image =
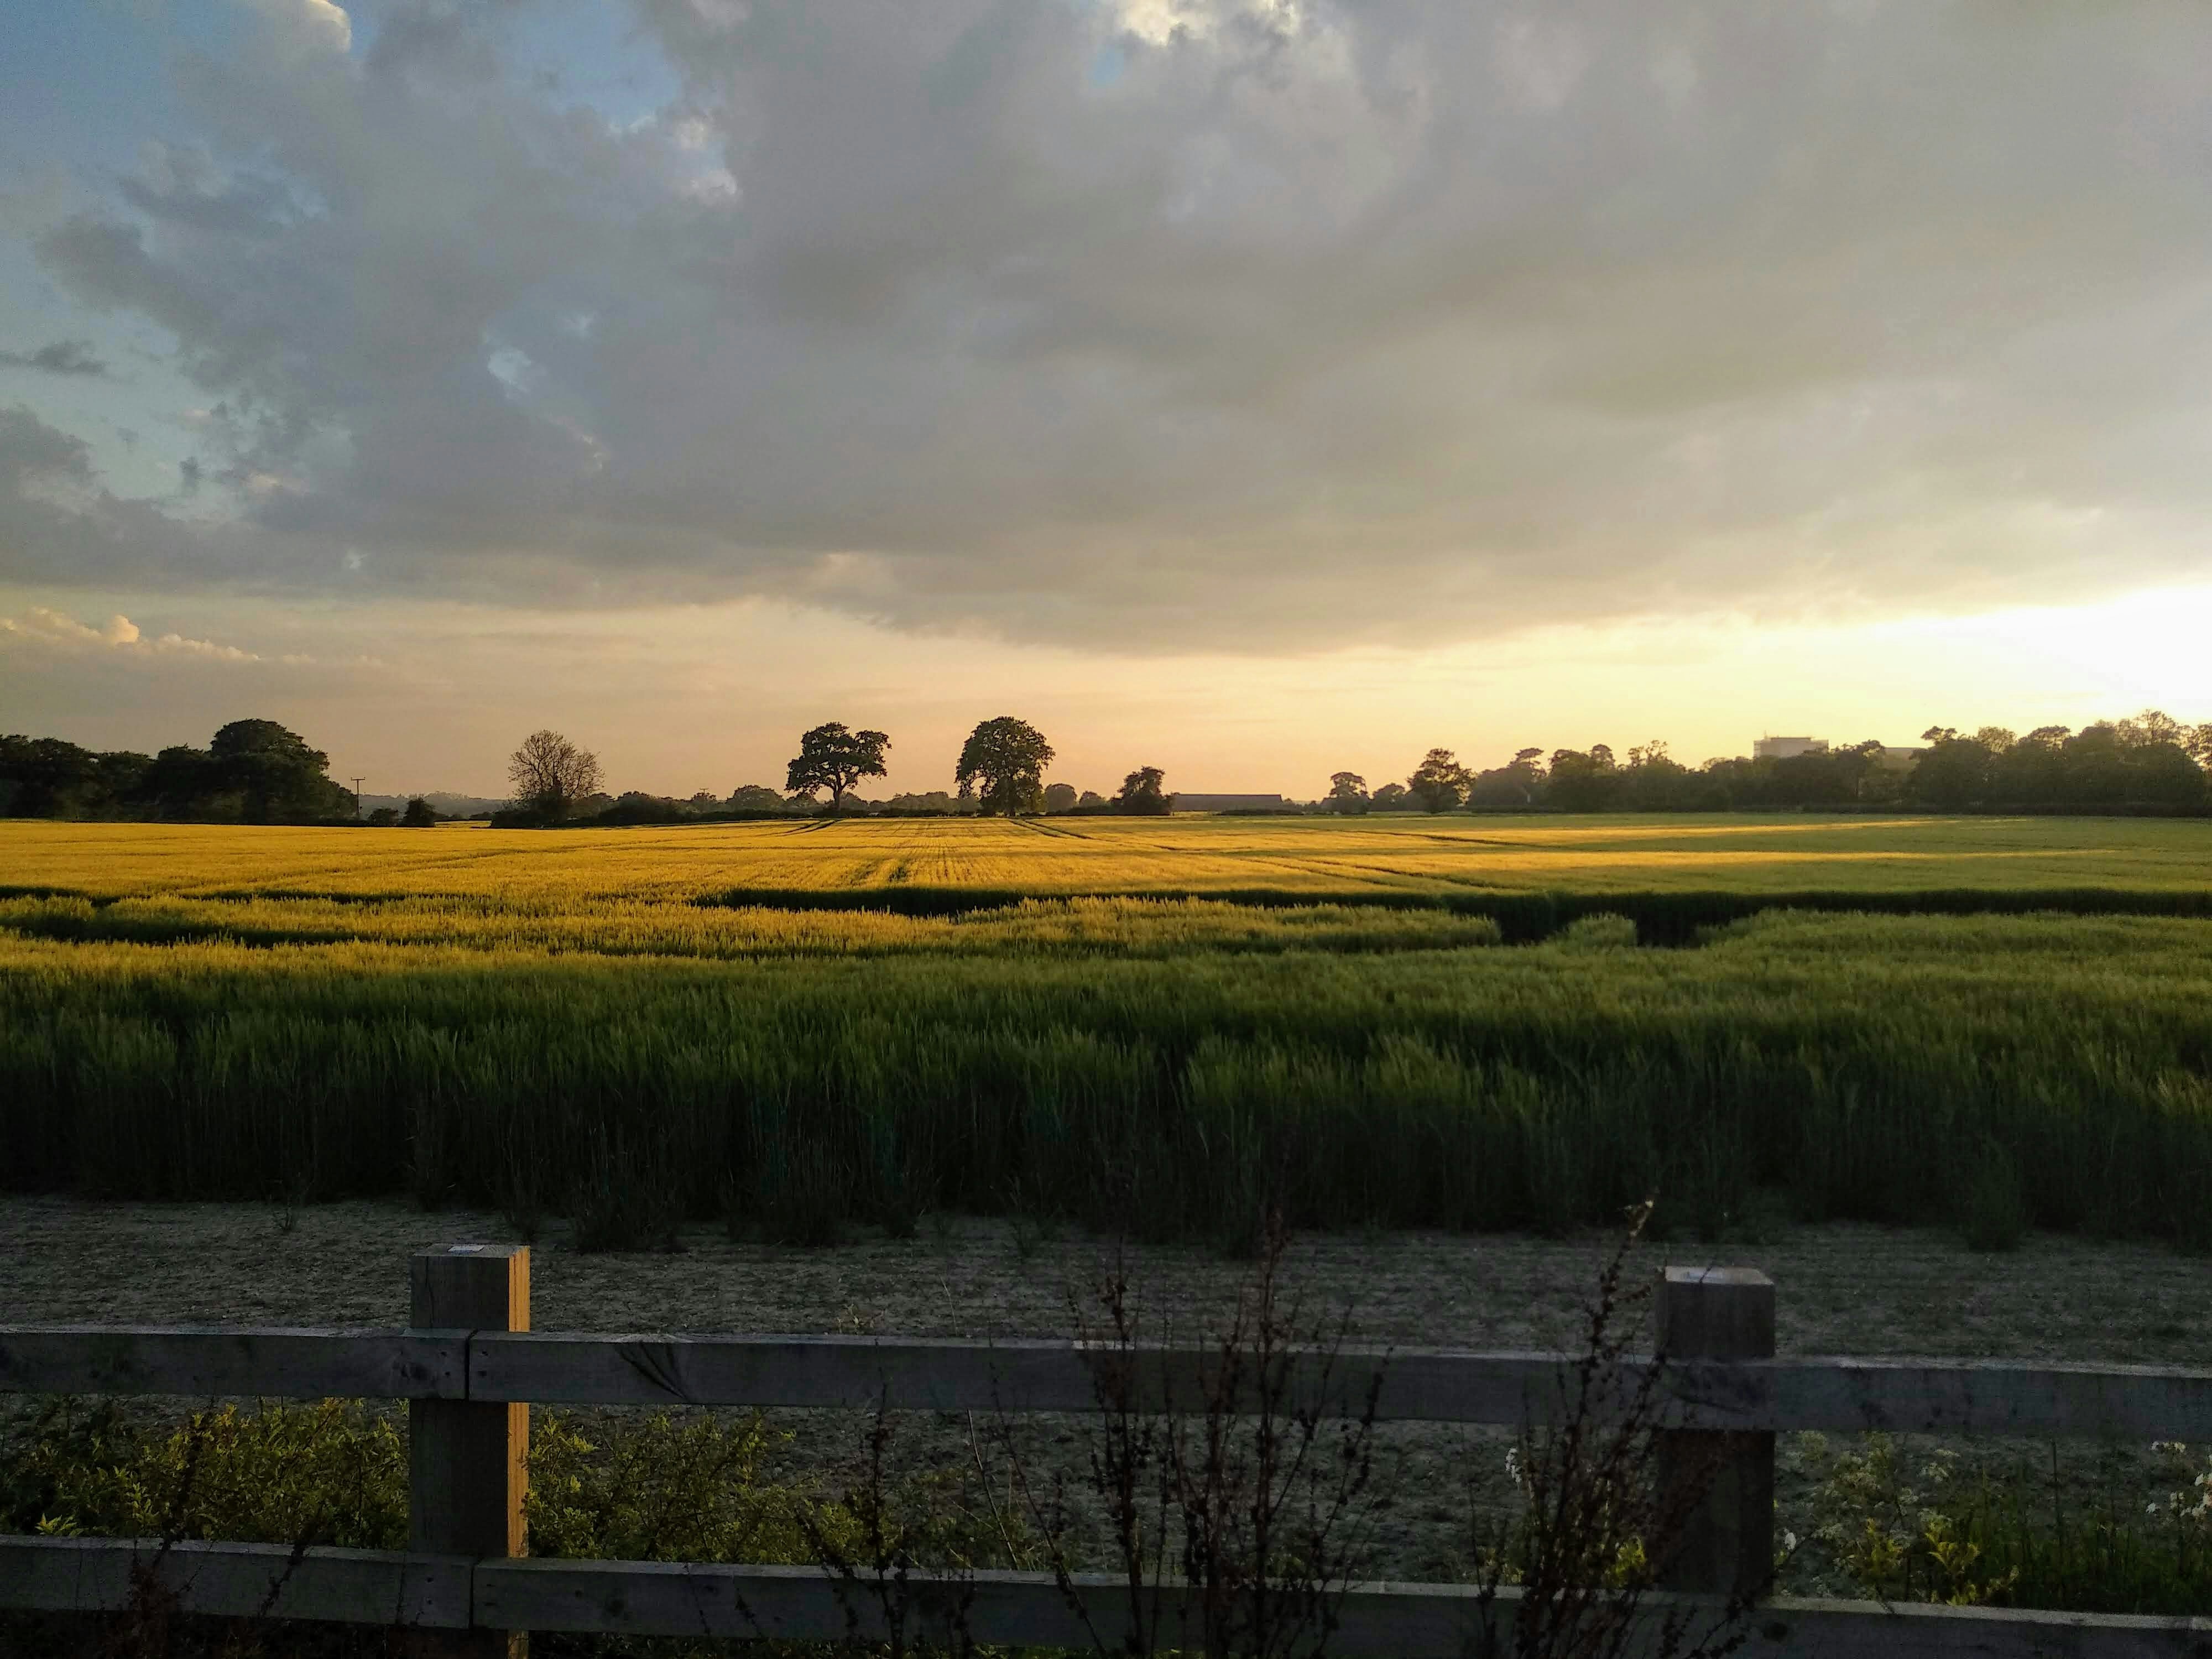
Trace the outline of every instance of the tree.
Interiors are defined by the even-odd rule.
[[[1045,810],[1048,812],[1064,812],[1077,805],[1079,799],[1078,793],[1073,787],[1064,783],[1054,783],[1045,787],[1043,799]]]
[[[1549,782],[1543,768],[1542,751],[1535,747],[1522,748],[1506,766],[1484,770],[1470,781],[1468,792],[1468,804],[1491,807],[1528,807],[1538,805]]]
[[[137,791],[152,762],[145,756],[127,752],[94,753],[60,738],[0,736],[0,815],[29,817],[70,817],[109,816],[120,811]]]
[[[404,813],[398,821],[402,827],[416,828],[434,827],[438,820],[436,813],[422,797],[414,797],[408,801]]]
[[[266,823],[332,816],[348,811],[351,797],[325,775],[329,757],[311,748],[302,738],[271,720],[250,719],[229,722],[216,732],[210,744],[208,776],[217,793],[237,797],[239,814],[248,822]]]
[[[1355,773],[1345,771],[1332,775],[1326,799],[1331,810],[1340,813],[1365,813],[1370,805],[1364,777]]]
[[[1116,812],[1136,816],[1166,816],[1170,811],[1170,804],[1164,788],[1164,770],[1158,767],[1145,766],[1127,775],[1114,800]]]
[[[542,819],[553,822],[567,816],[580,804],[599,790],[602,772],[597,757],[556,732],[543,728],[527,737],[509,758],[508,776],[518,806]]]
[[[1939,807],[1957,809],[1986,798],[1996,761],[1990,749],[1975,738],[1960,736],[1954,727],[1931,727],[1922,735],[1929,746],[1918,760],[1907,786],[1915,799]]]
[[[1469,780],[1466,769],[1458,764],[1452,751],[1440,748],[1431,749],[1409,779],[1406,788],[1427,812],[1437,813],[1456,808],[1465,801]]]
[[[972,788],[979,792],[981,811],[1011,816],[1041,810],[1042,799],[1042,770],[1054,757],[1054,751],[1037,729],[1016,717],[1000,716],[979,723],[965,742],[958,761],[955,781],[963,793]]]
[[[1104,798],[1094,791],[1083,791],[1075,805],[1079,810],[1103,808],[1108,805]]]
[[[141,786],[144,798],[160,817],[189,817],[203,811],[212,785],[211,763],[207,751],[187,745],[172,745],[160,750],[147,769]]]
[[[829,722],[803,733],[799,755],[790,761],[786,788],[797,797],[810,798],[816,788],[830,790],[832,812],[841,810],[844,794],[862,778],[886,776],[884,756],[890,743],[886,734],[874,731],[852,732],[841,722]]]
[[[1406,786],[1393,781],[1386,783],[1375,790],[1370,799],[1371,808],[1377,811],[1401,811],[1412,810],[1412,798]]]
[[[1618,786],[1618,772],[1610,747],[1601,743],[1587,752],[1561,749],[1553,752],[1548,769],[1550,802],[1560,810],[1569,811],[1597,811],[1612,805]]]
[[[1628,763],[1622,775],[1620,804],[1637,811],[1679,811],[1689,806],[1693,798],[1692,774],[1668,754],[1666,742],[1655,738],[1642,746],[1630,748]]]
[[[782,814],[787,811],[787,805],[782,794],[770,787],[756,783],[747,783],[736,788],[728,799],[727,806],[731,811],[744,813],[764,813]]]

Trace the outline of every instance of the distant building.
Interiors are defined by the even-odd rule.
[[[1808,737],[1763,737],[1756,740],[1753,746],[1753,758],[1781,760],[1802,755],[1826,753],[1829,748],[1828,741]]]
[[[1282,809],[1285,804],[1284,797],[1279,793],[1200,793],[1178,792],[1171,794],[1170,800],[1174,811],[1273,811]]]

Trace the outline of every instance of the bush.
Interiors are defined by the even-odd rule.
[[[381,1549],[404,1548],[408,1536],[406,1452],[393,1419],[356,1402],[333,1401],[246,1412],[230,1405],[197,1413],[165,1434],[141,1432],[107,1402],[88,1407],[64,1400],[47,1407],[6,1455],[8,1530],[64,1534],[222,1539],[283,1544],[307,1542]]]
[[[2100,1491],[2082,1495],[2054,1468],[2046,1474],[2020,1466],[2002,1475],[1964,1474],[1956,1453],[1936,1449],[1915,1461],[1888,1435],[1869,1434],[1852,1450],[1836,1451],[1821,1435],[1801,1437],[1818,1480],[1819,1532],[1811,1542],[1822,1566],[1838,1576],[1846,1592],[1889,1601],[2048,1607],[2093,1613],[2168,1615],[2200,1613],[2212,1603],[2212,1467],[2175,1443],[2157,1443],[2141,1482],[2106,1469]]]

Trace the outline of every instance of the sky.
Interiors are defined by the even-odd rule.
[[[827,719],[891,733],[890,790],[946,788],[964,732],[1000,713],[1030,719],[1060,750],[1050,776],[1104,791],[1143,763],[1184,789],[1321,793],[1335,769],[1401,778],[1432,744],[1491,766],[1521,749],[1663,741],[1693,763],[1772,732],[1910,742],[1926,726],[2077,725],[2147,708],[2212,720],[2212,9],[2183,0],[90,0],[0,15],[0,728],[149,750],[251,714],[294,726],[372,791],[500,793],[507,750],[544,725],[597,750],[613,787],[682,793],[781,780],[799,731]]]

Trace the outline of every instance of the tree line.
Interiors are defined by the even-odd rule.
[[[1626,750],[1522,748],[1499,767],[1471,769],[1445,748],[1431,749],[1407,778],[1371,789],[1360,774],[1338,771],[1321,799],[1285,810],[1340,813],[1460,811],[1684,811],[1869,806],[1954,811],[2204,811],[2212,806],[2212,721],[2189,726],[2153,709],[2130,719],[2032,729],[1929,727],[1916,754],[1887,749],[1877,740],[1778,758],[1717,757],[1690,768],[1656,740]],[[1006,714],[980,722],[961,747],[951,788],[862,801],[854,792],[866,780],[887,775],[888,733],[829,721],[802,733],[781,790],[757,782],[680,799],[635,792],[607,795],[597,756],[550,729],[531,733],[508,758],[512,805],[492,819],[506,825],[623,824],[859,811],[892,815],[1167,814],[1173,804],[1160,767],[1134,768],[1111,798],[1043,779],[1056,751],[1035,725]],[[147,754],[94,751],[51,737],[0,736],[0,817],[303,823],[362,822],[355,795],[327,775],[328,757],[276,721],[251,718],[225,724],[204,749],[182,744]],[[366,822],[428,826],[439,817],[419,796],[403,811],[382,808]]]
[[[216,732],[205,749],[177,744],[149,756],[130,751],[95,752],[58,738],[0,736],[0,815],[27,817],[155,819],[273,823],[350,821],[358,809],[353,793],[327,776],[328,757],[275,720],[248,719],[228,722]]]
[[[1431,749],[1403,783],[1388,782],[1370,793],[1364,778],[1349,771],[1334,774],[1319,809],[1337,812],[1545,810],[1566,812],[1735,811],[1774,808],[1893,806],[1950,811],[2203,811],[2212,803],[2212,721],[2189,726],[2151,709],[2130,719],[2096,721],[2081,730],[2047,725],[2023,734],[1988,726],[1968,735],[1947,726],[1928,728],[1917,753],[1901,753],[1876,740],[1780,757],[1717,757],[1692,769],[1674,759],[1659,739],[1627,750],[1625,760],[1604,743],[1585,750],[1522,748],[1505,764],[1480,771],[1461,764],[1449,749]]]
[[[860,811],[902,816],[1106,813],[1164,816],[1171,809],[1162,769],[1146,765],[1131,771],[1111,799],[1063,783],[1045,784],[1042,775],[1057,753],[1036,726],[1009,714],[981,721],[965,740],[954,769],[954,792],[895,794],[888,802],[860,801],[853,793],[866,779],[888,775],[889,734],[833,721],[806,730],[787,767],[783,793],[758,783],[741,785],[725,802],[705,791],[684,799],[632,792],[611,799],[599,793],[602,772],[597,757],[550,729],[533,733],[510,756],[508,773],[514,803],[494,823],[520,828],[576,823],[625,823]]]

